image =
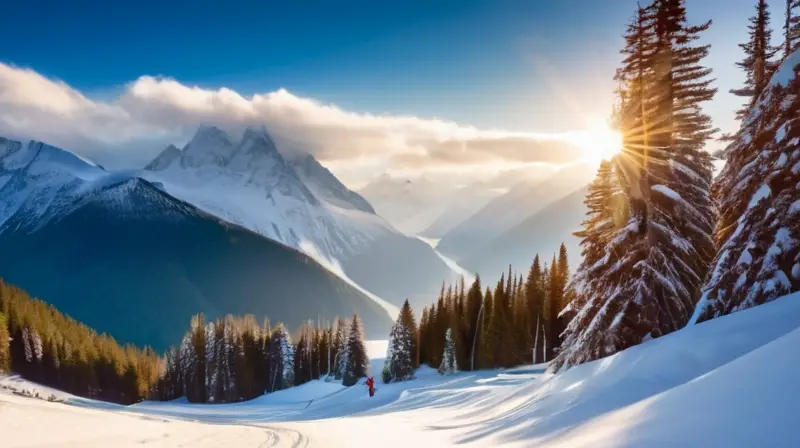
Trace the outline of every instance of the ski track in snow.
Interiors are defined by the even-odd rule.
[[[317,381],[242,403],[217,405],[188,404],[184,399],[167,402],[145,402],[127,407],[67,396],[67,405],[26,398],[0,391],[0,432],[6,447],[54,445],[72,447],[129,446],[397,447],[480,446],[648,447],[707,446],[778,447],[800,446],[800,432],[795,422],[800,409],[800,384],[795,380],[800,362],[800,292],[776,301],[687,328],[647,342],[604,359],[578,366],[557,375],[544,373],[546,365],[528,366],[502,371],[484,371],[441,377],[431,368],[421,367],[415,380],[393,384],[379,384],[374,398],[369,398],[363,385],[345,388],[338,384]],[[370,341],[367,345],[372,361],[372,374],[379,378],[387,341]],[[15,381],[17,386],[25,385],[21,379],[5,378],[0,384]]]

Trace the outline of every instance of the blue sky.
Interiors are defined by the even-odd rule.
[[[186,85],[210,89],[229,88],[245,96],[284,88],[297,96],[334,104],[346,111],[436,117],[479,128],[529,132],[563,132],[586,127],[587,119],[605,119],[613,99],[613,73],[619,61],[620,37],[637,4],[632,0],[521,0],[335,1],[268,1],[258,2],[166,1],[108,2],[77,0],[68,2],[5,2],[3,14],[14,19],[5,21],[3,35],[16,37],[0,43],[0,62],[31,69],[48,78],[60,80],[95,101],[112,101],[141,75],[166,76]],[[708,64],[714,68],[721,93],[708,109],[718,125],[729,131],[733,125],[733,110],[740,102],[726,92],[740,83],[743,76],[732,66],[740,56],[736,44],[745,39],[746,20],[752,13],[755,0],[687,0],[691,22],[712,18],[716,23],[703,39],[714,45]],[[773,19],[781,20],[778,10]]]

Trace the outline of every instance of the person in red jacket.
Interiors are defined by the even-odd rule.
[[[374,395],[375,390],[374,385],[374,380],[371,376],[367,378],[366,383],[369,389],[369,393],[370,397],[373,397]]]

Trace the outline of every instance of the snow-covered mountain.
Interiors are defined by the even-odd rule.
[[[216,127],[206,126],[199,129],[193,139],[182,149],[169,146],[140,173],[144,178],[161,185],[168,193],[224,220],[240,225],[270,238],[340,265],[346,275],[370,291],[399,306],[405,298],[427,302],[443,280],[450,280],[454,274],[427,245],[396,230],[372,208],[364,198],[346,187],[311,155],[294,151],[283,155],[265,128],[248,128],[238,142]]]
[[[22,143],[0,138],[0,279],[19,286],[78,319],[121,340],[163,349],[178,339],[190,316],[201,311],[211,320],[226,313],[263,315],[295,327],[310,318],[332,319],[357,312],[363,320],[367,333],[386,335],[392,320],[378,303],[303,253],[239,226],[226,222],[166,193],[159,184],[143,179],[138,171],[111,173],[66,151],[39,142]]]
[[[521,182],[502,195],[495,198],[463,222],[446,233],[437,245],[437,250],[459,261],[483,247],[506,231],[518,225],[548,205],[565,197],[590,181],[596,168],[590,164],[579,164],[558,170],[555,175],[542,182]]]

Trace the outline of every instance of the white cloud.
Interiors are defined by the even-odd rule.
[[[103,163],[116,159],[140,163],[154,156],[166,142],[183,144],[199,124],[211,124],[231,128],[263,123],[275,134],[310,152],[333,167],[347,165],[354,161],[374,169],[454,171],[460,172],[535,163],[566,163],[581,158],[583,151],[565,142],[564,136],[479,129],[444,120],[394,115],[379,115],[349,112],[335,106],[296,96],[283,89],[247,98],[228,88],[213,90],[184,85],[173,79],[144,76],[127,85],[118,97],[109,101],[94,101],[63,82],[49,79],[32,70],[0,64],[0,133],[45,141],[96,157],[100,155]]]

